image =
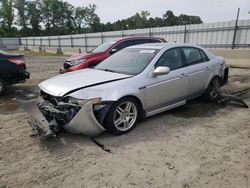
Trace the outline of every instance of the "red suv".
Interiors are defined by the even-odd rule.
[[[129,46],[142,44],[147,43],[161,43],[166,42],[166,40],[162,38],[150,37],[127,37],[109,42],[104,43],[99,46],[92,51],[90,52],[92,53],[84,54],[74,55],[68,58],[65,62],[63,66],[60,70],[60,73],[63,73],[82,69],[87,68],[93,67],[113,54],[120,50]]]

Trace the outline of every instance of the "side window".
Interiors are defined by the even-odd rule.
[[[200,63],[208,61],[207,57],[202,50],[198,49],[199,48],[186,47],[181,49],[183,50],[183,51],[186,64],[189,65]]]
[[[138,39],[134,40],[135,45],[143,44],[148,43],[159,43],[160,41],[156,39]]]
[[[149,39],[149,43],[161,43],[161,41],[156,39]]]
[[[135,45],[133,44],[135,43],[131,40],[127,40],[129,41],[124,41],[115,46],[114,49],[118,49],[116,50],[118,51],[129,46]]]
[[[155,65],[155,68],[159,66],[163,66],[168,67],[171,69],[169,70],[174,70],[179,68],[182,67],[182,61],[181,57],[180,50],[179,48],[175,48],[173,49],[167,50],[160,58]]]
[[[200,50],[201,58],[202,58],[202,62],[206,62],[210,60],[209,59],[205,53],[204,54],[203,50]]]
[[[136,39],[135,41],[134,39],[134,44],[137,45],[147,43],[149,43],[147,39]]]

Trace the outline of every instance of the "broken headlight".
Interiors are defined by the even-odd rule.
[[[96,118],[99,123],[102,124],[106,115],[110,108],[112,104],[112,102],[111,101],[107,102],[103,102],[101,98],[94,98],[86,100],[80,99],[78,99],[70,97],[69,99],[69,103],[77,105],[80,107],[82,107],[88,103],[91,103],[93,106],[93,111]]]
[[[94,105],[95,104],[97,104],[101,102],[101,98],[96,98],[88,99],[84,100],[86,99],[78,99],[71,97],[69,97],[69,102],[73,104],[75,104],[81,106],[81,107],[90,102],[90,103]]]

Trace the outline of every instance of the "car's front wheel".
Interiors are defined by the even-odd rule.
[[[104,121],[104,126],[107,130],[108,131],[114,134],[121,135],[126,133],[132,130],[135,126],[138,119],[139,111],[139,107],[137,102],[135,99],[128,97],[130,98],[124,98],[114,103],[107,114]]]
[[[0,96],[3,95],[6,90],[6,84],[3,79],[0,78]]]

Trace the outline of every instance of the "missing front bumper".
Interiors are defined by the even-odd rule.
[[[32,116],[30,121],[29,122],[30,125],[32,129],[32,133],[31,136],[36,137],[42,138],[46,138],[52,136],[54,136],[56,132],[52,129],[52,125],[51,122],[49,123],[37,107],[37,100],[35,99],[36,100],[23,101],[19,101],[23,109]]]
[[[90,101],[83,105],[79,111],[76,114],[68,123],[61,125],[57,123],[54,119],[50,121],[47,120],[37,106],[38,102],[38,100],[31,100],[29,101],[22,101],[21,104],[22,108],[32,116],[32,121],[29,122],[32,129],[32,133],[31,136],[36,137],[43,139],[48,137],[55,136],[59,129],[63,128],[68,131],[74,133],[79,134],[83,134],[89,136],[95,136],[99,134],[105,130],[99,122],[97,121],[93,112],[93,101]]]

